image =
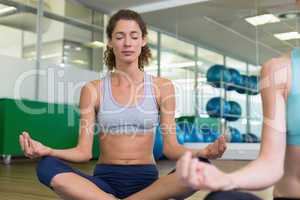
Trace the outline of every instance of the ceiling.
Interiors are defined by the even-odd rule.
[[[149,4],[153,4],[153,3],[166,1],[168,0],[76,0],[78,1],[88,6],[88,7],[92,7],[108,14],[120,9],[125,8],[140,6]]]
[[[173,34],[177,37],[192,41],[210,49],[218,51],[235,58],[247,61],[253,64],[259,64],[272,57],[277,56],[289,50],[293,47],[298,46],[299,40],[292,40],[283,42],[275,38],[272,34],[282,32],[295,31],[299,26],[298,20],[287,20],[272,24],[255,27],[247,23],[244,18],[260,14],[271,13],[277,15],[284,12],[297,10],[294,0],[197,0],[160,0],[85,0],[77,0],[88,6],[106,13],[110,14],[121,8],[126,8],[133,9],[141,13],[145,21],[150,25],[159,29]]]

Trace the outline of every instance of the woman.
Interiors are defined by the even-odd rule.
[[[163,134],[164,154],[170,159],[177,159],[188,150],[177,143],[175,128],[174,112],[175,108],[174,90],[173,86],[169,80],[150,76],[144,72],[143,67],[147,64],[151,54],[147,42],[147,28],[141,17],[135,11],[121,10],[110,18],[107,28],[108,43],[105,55],[105,61],[110,71],[103,79],[88,83],[82,88],[80,100],[80,135],[78,144],[75,148],[62,150],[51,149],[30,138],[29,134],[23,133],[20,137],[20,143],[26,155],[31,158],[43,157],[39,162],[37,170],[38,177],[41,182],[52,189],[60,196],[65,199],[133,199],[144,200],[151,199],[160,200],[178,196],[192,191],[187,187],[182,185],[174,173],[159,179],[152,153],[155,128],[160,122]],[[89,176],[71,168],[60,160],[77,162],[88,161],[91,157],[91,152],[93,141],[93,132],[95,125],[99,130],[99,138],[101,149],[101,154],[93,176]],[[226,147],[224,137],[221,138],[207,148],[200,150],[190,150],[194,156],[200,156],[208,158],[216,158],[222,155]]]
[[[261,91],[264,120],[263,121],[262,140],[260,152],[258,158],[240,170],[230,173],[225,173],[219,170],[214,166],[199,162],[191,158],[191,154],[187,153],[181,158],[177,164],[177,171],[178,175],[186,184],[195,189],[206,189],[215,191],[219,190],[224,191],[237,189],[254,190],[263,189],[275,184],[273,193],[274,199],[300,199],[300,125],[299,121],[300,101],[299,67],[300,65],[300,48],[295,48],[290,53],[277,58],[272,59],[263,65],[261,73]],[[242,200],[259,199],[251,195],[238,192],[228,191],[230,192],[218,192],[210,194],[207,199],[212,200],[237,199]]]

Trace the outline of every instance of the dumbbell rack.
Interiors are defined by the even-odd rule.
[[[226,151],[223,155],[221,159],[226,160],[251,160],[255,159],[258,155],[260,146],[260,143],[227,143],[227,149]],[[232,84],[233,83],[227,83],[222,80],[223,75],[222,77],[221,75],[220,88],[220,97],[227,99],[227,91],[224,87],[233,86],[238,89],[244,89],[251,92],[256,92],[256,90],[250,89],[250,88]],[[247,91],[246,94],[246,117],[245,117],[247,121],[246,126],[246,132],[249,133],[251,132],[251,126],[249,122],[249,119],[257,119],[259,118],[254,118],[250,116],[250,96]],[[185,143],[184,146],[191,148],[201,149],[202,148],[206,147],[209,143]],[[224,113],[220,113],[220,118],[219,123],[220,121],[221,132],[224,133],[227,128],[227,122],[224,118],[223,120]],[[202,83],[212,85],[212,84],[205,81],[201,81],[200,83]],[[221,111],[223,111],[223,102],[221,102]],[[198,85],[197,83],[196,87],[197,95],[198,93]],[[196,97],[196,102],[198,106],[198,97]],[[208,114],[206,113],[198,113],[197,111],[194,113],[201,114]],[[249,73],[248,69],[248,65],[247,68],[247,72],[246,70],[247,75]],[[228,115],[231,116],[237,116],[235,115]]]

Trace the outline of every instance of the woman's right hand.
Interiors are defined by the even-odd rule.
[[[51,148],[48,147],[37,141],[33,140],[27,132],[23,132],[19,137],[19,142],[23,151],[25,156],[30,158],[31,159],[38,158],[44,156],[50,155],[51,151]]]

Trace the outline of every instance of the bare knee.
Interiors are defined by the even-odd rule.
[[[68,183],[68,179],[67,177],[71,174],[73,173],[61,173],[56,175],[52,178],[52,179],[50,183],[50,186],[55,190],[63,189],[68,184],[71,184],[69,183]]]

